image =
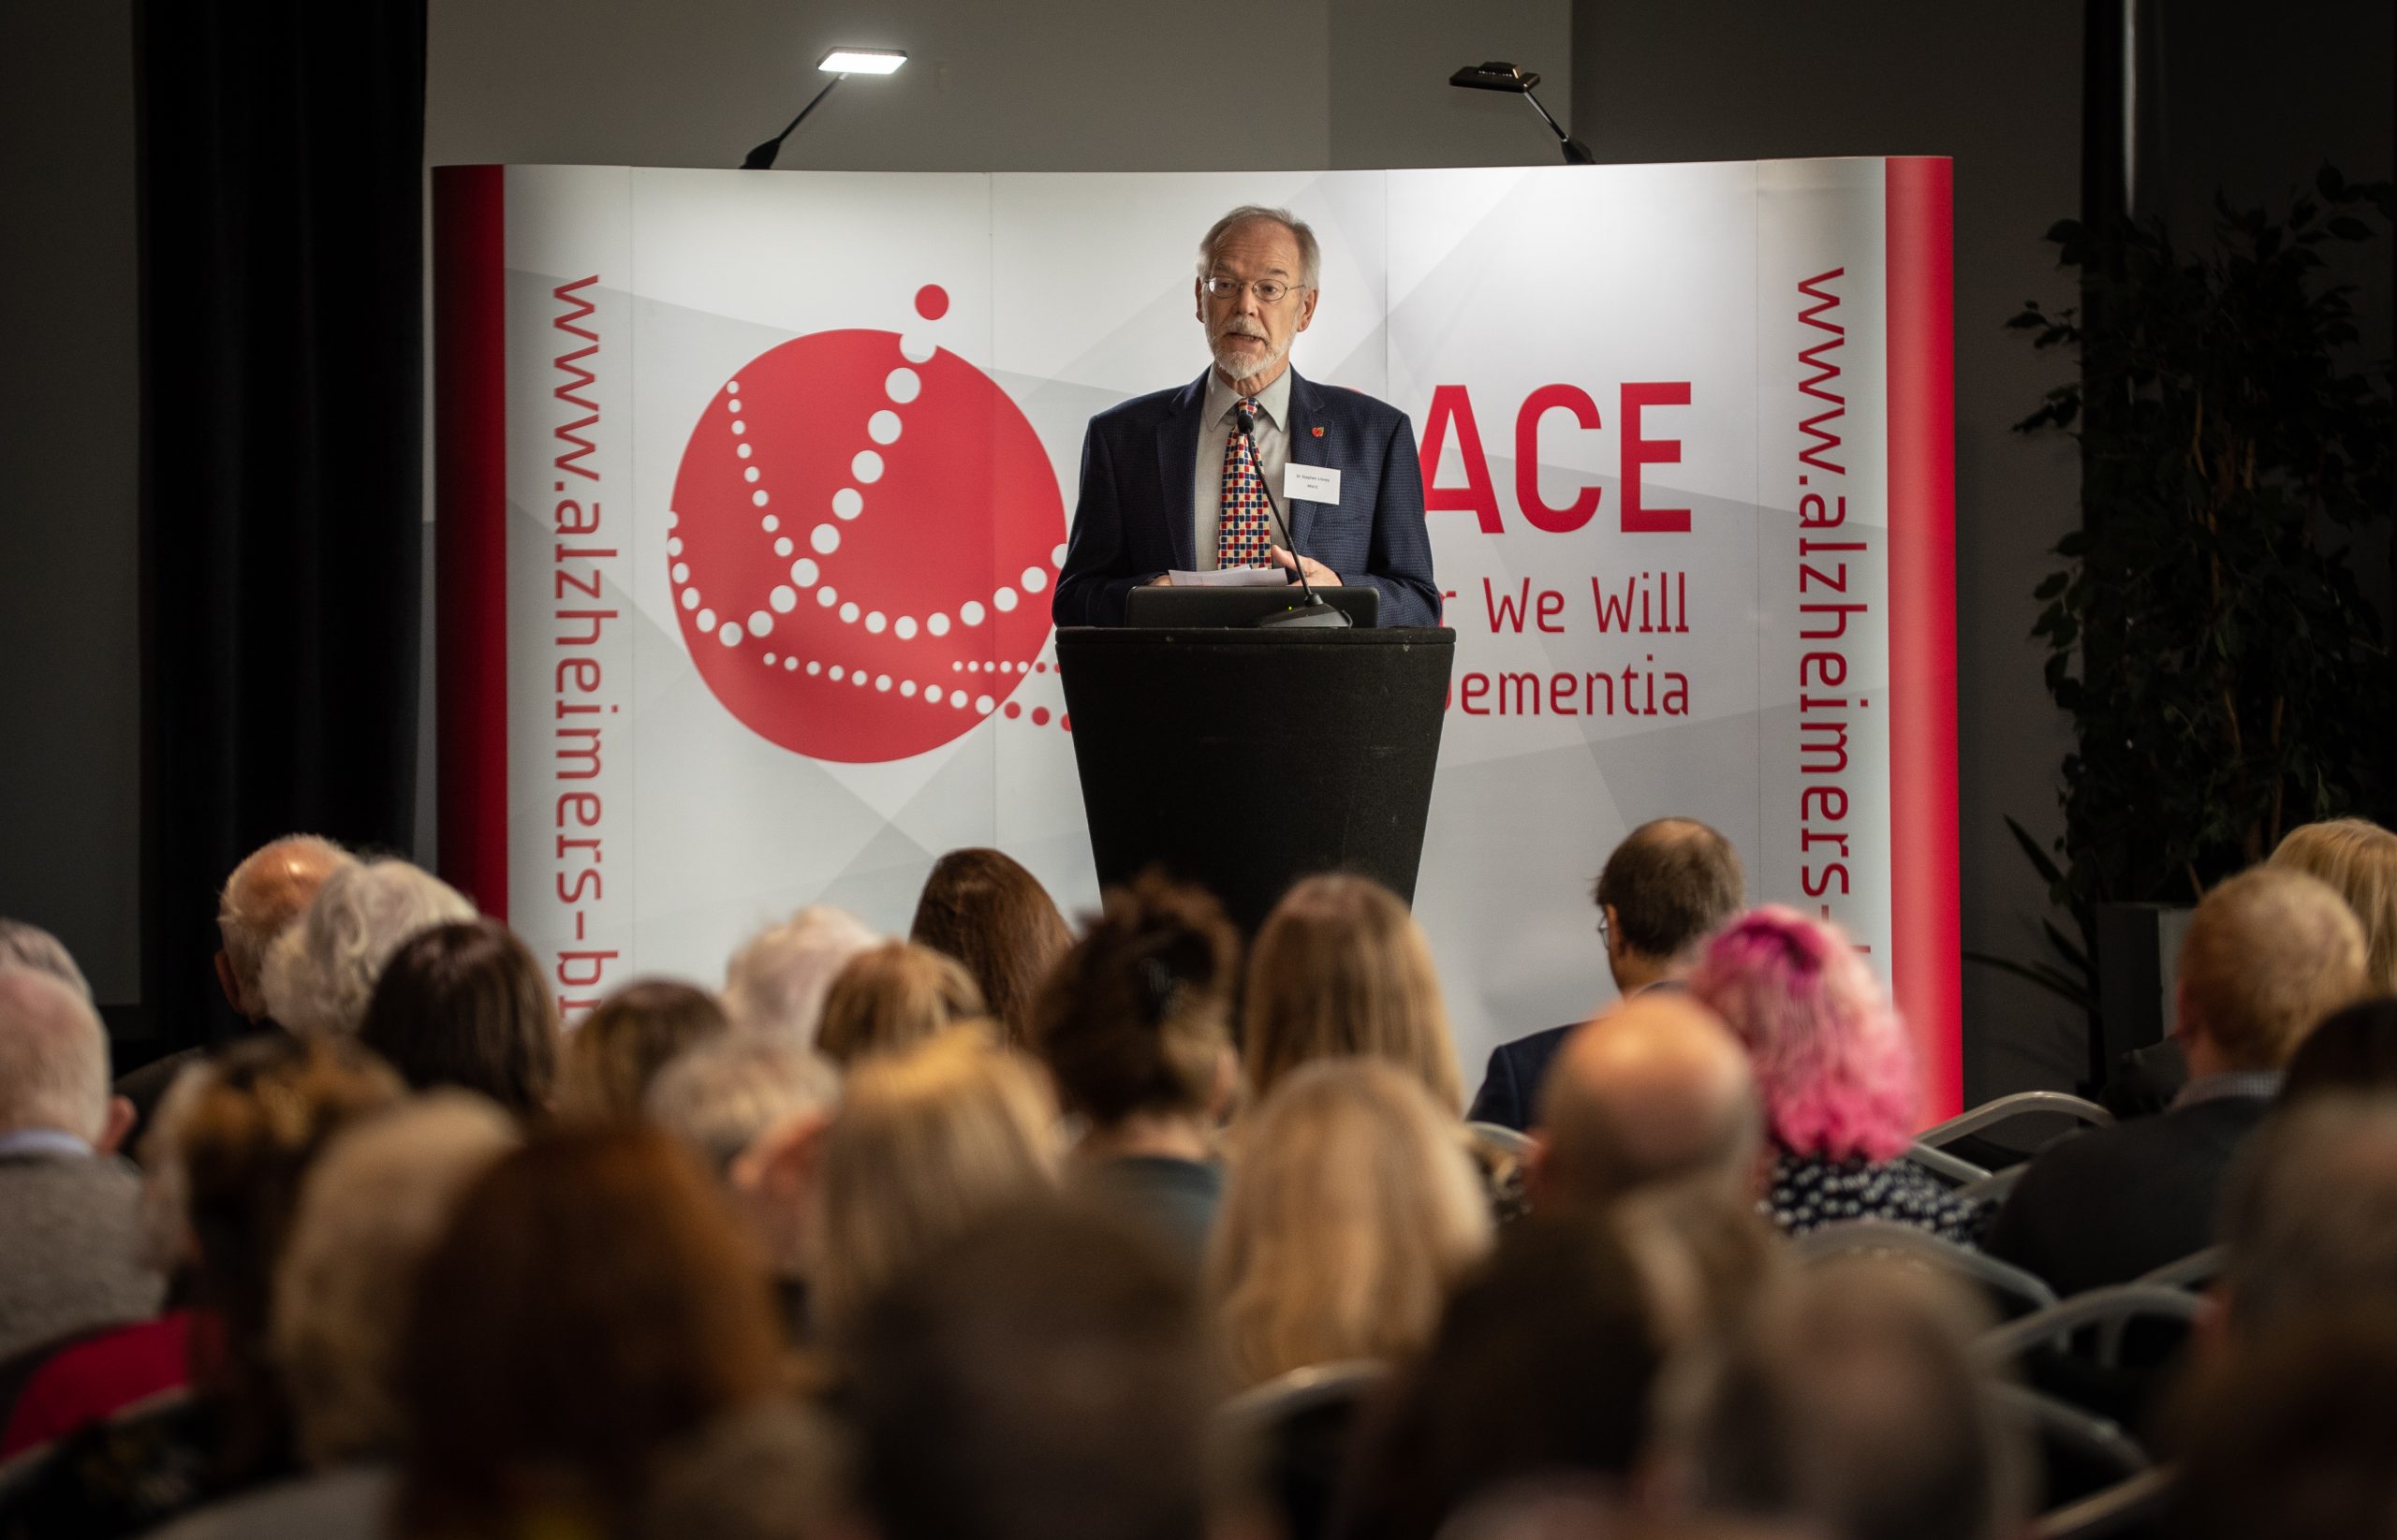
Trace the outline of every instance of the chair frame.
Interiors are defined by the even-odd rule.
[[[1893,1254],[1935,1264],[2030,1306],[2035,1314],[2056,1307],[2059,1298],[2049,1284],[2030,1272],[1915,1226],[1879,1219],[1853,1219],[1824,1225],[1793,1239],[1791,1251],[1802,1262],[1817,1262],[1837,1256],[1860,1254]]]
[[[2074,1335],[2092,1327],[2099,1327],[2096,1362],[2105,1369],[2119,1368],[2123,1340],[2129,1323],[2140,1318],[2158,1318],[2194,1324],[2204,1307],[2199,1298],[2186,1290],[2137,1282],[2088,1290],[1996,1328],[1981,1338],[1976,1349],[1988,1362],[2007,1362],[2045,1342],[2067,1350]]]
[[[1988,1181],[1993,1174],[1985,1168],[1949,1153],[1945,1150],[1918,1141],[1909,1146],[1902,1158],[1953,1185],[1958,1191]]]
[[[2042,1433],[2052,1434],[2076,1446],[2080,1451],[2114,1467],[2120,1478],[2126,1479],[2150,1469],[2153,1463],[2145,1449],[2117,1423],[2036,1389],[2015,1384],[2000,1384],[1992,1388],[2000,1404],[2021,1416]]]
[[[2159,1267],[2140,1277],[2136,1282],[2143,1284],[2201,1292],[2211,1285],[2224,1271],[2228,1262],[2228,1247],[2216,1244]]]
[[[2067,1116],[2088,1126],[2110,1126],[2115,1119],[2098,1104],[2062,1093],[2037,1091],[2004,1095],[1927,1129],[1917,1137],[1904,1157],[1980,1201],[1999,1201],[2011,1190],[2012,1181],[1992,1186],[1994,1178],[2020,1171],[2028,1160],[1994,1172],[1947,1151],[1946,1146],[1984,1129],[2023,1116]]]
[[[2107,1126],[2115,1122],[2112,1114],[2095,1103],[2080,1097],[2051,1091],[2030,1091],[1998,1097],[1921,1132],[1915,1142],[1938,1150],[1966,1136],[2020,1116],[2052,1115],[2070,1117],[2089,1126]]]
[[[1349,1359],[1302,1367],[1284,1373],[1234,1395],[1216,1408],[1219,1425],[1237,1430],[1252,1430],[1360,1392],[1388,1375],[1390,1365],[1376,1359]]]
[[[2156,1520],[2171,1499],[2177,1481],[2177,1473],[2169,1467],[2151,1467],[2116,1485],[2037,1517],[2027,1530],[2028,1540],[2102,1540]]]
[[[1469,1122],[1465,1125],[1468,1132],[1476,1140],[1497,1152],[1522,1160],[1535,1149],[1535,1141],[1528,1134],[1501,1124],[1485,1122]]]
[[[2000,1205],[2004,1203],[2030,1166],[2027,1161],[1968,1181],[1955,1190],[1954,1195],[1961,1200],[1986,1205]]]

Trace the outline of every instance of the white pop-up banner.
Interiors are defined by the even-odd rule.
[[[1126,397],[1188,382],[1207,365],[1191,288],[1197,239],[1229,206],[1286,205],[1323,244],[1320,307],[1291,356],[1302,374],[1387,399],[1411,417],[1420,447],[1437,574],[1459,646],[1415,911],[1434,943],[1468,1085],[1495,1041],[1583,1017],[1610,993],[1588,887],[1627,829],[1664,814],[1699,817],[1737,843],[1757,902],[1779,901],[1841,923],[1891,982],[1923,1049],[1927,1116],[1954,1107],[1958,1088],[1948,163],[1932,158],[1672,166],[1264,174],[779,174],[595,168],[449,168],[436,174],[443,864],[542,956],[569,1017],[637,973],[715,979],[740,940],[804,903],[829,902],[898,932],[937,853],[988,843],[1020,858],[1071,913],[1097,899],[1049,619],[1089,417]]]

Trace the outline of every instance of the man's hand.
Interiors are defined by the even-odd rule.
[[[1278,546],[1270,549],[1274,565],[1286,569],[1302,567],[1307,583],[1317,588],[1345,586],[1340,577],[1324,565],[1310,557],[1297,556]]]
[[[1151,579],[1144,586],[1172,586],[1170,573],[1165,573]]]

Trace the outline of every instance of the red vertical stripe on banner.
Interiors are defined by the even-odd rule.
[[[1952,296],[1952,163],[1947,158],[1905,157],[1886,162],[1886,215],[1890,525],[1890,595],[1893,984],[1898,1005],[1916,1035],[1925,1078],[1927,1116],[1935,1122],[1962,1108],[1961,945],[1957,810]]]
[[[500,166],[467,166],[434,169],[435,613],[439,862],[444,877],[474,899],[484,913],[505,920],[508,902],[507,838],[505,173]]]

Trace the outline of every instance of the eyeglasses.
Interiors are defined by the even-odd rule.
[[[1203,288],[1210,297],[1219,299],[1235,298],[1244,289],[1253,294],[1261,305],[1272,306],[1281,301],[1296,286],[1275,279],[1265,279],[1247,283],[1225,276],[1208,276],[1202,280]]]

